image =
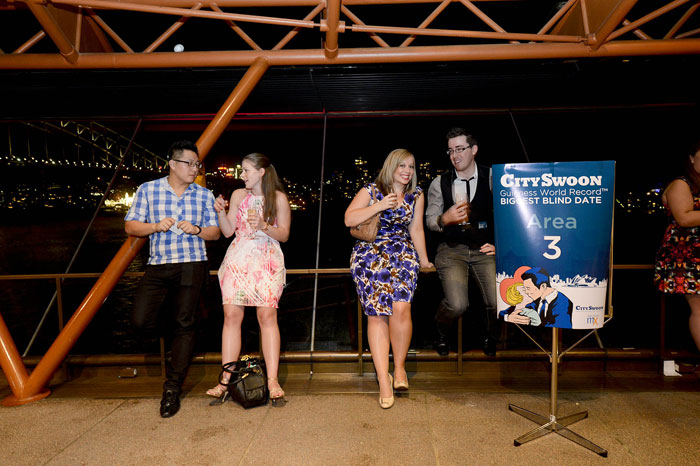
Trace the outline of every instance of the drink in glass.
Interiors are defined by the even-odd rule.
[[[463,192],[459,192],[455,193],[455,204],[460,205],[458,204],[468,203],[469,202],[467,198],[467,193]],[[461,222],[460,224],[463,228],[464,229],[469,227],[471,223],[467,222]],[[467,211],[469,211],[469,206],[468,204],[467,206]]]

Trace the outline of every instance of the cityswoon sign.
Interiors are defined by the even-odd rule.
[[[579,162],[493,165],[493,183],[498,302],[497,311],[500,319],[526,325],[581,329],[601,328],[603,324],[609,274],[614,188],[615,161]]]

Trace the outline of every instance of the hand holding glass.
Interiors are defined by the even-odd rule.
[[[459,192],[455,194],[455,204],[458,205],[467,203],[467,215],[469,211],[469,208],[467,194],[465,193]],[[470,225],[469,221],[464,221],[459,224],[466,227]]]

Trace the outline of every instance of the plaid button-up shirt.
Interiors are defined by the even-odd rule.
[[[168,217],[175,219],[176,223],[174,227],[167,231],[154,233],[149,236],[150,244],[148,265],[153,265],[202,261],[207,260],[205,241],[198,236],[185,233],[175,227],[180,220],[186,220],[203,228],[209,226],[218,226],[218,221],[214,206],[214,197],[211,191],[194,183],[190,184],[181,197],[177,196],[170,185],[167,176],[143,184],[138,188],[132,205],[126,216],[125,221],[135,220],[148,223],[156,223]]]

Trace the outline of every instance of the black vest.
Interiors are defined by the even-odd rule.
[[[472,248],[477,249],[485,243],[494,244],[493,219],[493,198],[489,183],[489,167],[477,165],[478,175],[476,192],[471,203],[471,209],[469,217],[471,228],[465,230],[459,225],[452,225],[443,227],[443,242],[464,244]],[[444,208],[443,213],[449,209],[454,203],[452,192],[452,188],[456,175],[453,168],[446,173],[442,174],[440,182]]]

